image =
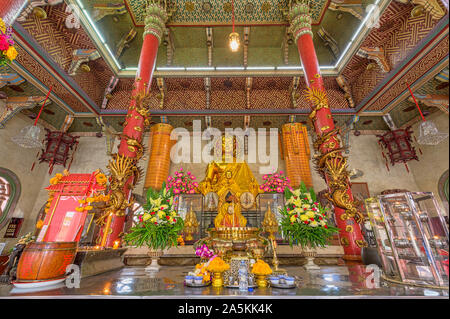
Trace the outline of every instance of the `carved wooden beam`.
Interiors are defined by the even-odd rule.
[[[135,39],[137,33],[136,29],[132,28],[131,28],[129,32],[121,38],[121,39],[118,43],[116,48],[116,52],[115,54],[116,58],[119,58],[122,54],[125,49],[130,47],[130,43]]]
[[[95,118],[97,123],[101,128],[102,132],[105,136],[106,138],[106,151],[107,155],[109,155],[113,154],[113,149],[116,138],[120,135],[111,125],[107,124],[104,122],[103,117],[100,116]]]
[[[68,72],[69,75],[74,76],[76,75],[76,73],[81,65],[81,64],[99,59],[101,56],[99,52],[97,50],[93,49],[78,49],[73,51],[73,58],[70,66]]]
[[[205,116],[205,119],[206,127],[209,128],[212,126],[212,117],[210,116]]]
[[[339,47],[336,40],[322,27],[321,26],[317,32],[317,34],[319,37],[324,43],[328,48],[336,60],[339,57],[340,53]]]
[[[211,78],[208,77],[204,79],[205,84],[206,100],[206,109],[210,109],[210,103],[211,85]]]
[[[299,88],[300,78],[301,77],[293,77],[292,84],[291,82],[290,89],[290,93],[292,105],[293,108],[297,108],[298,106],[297,100],[299,95],[297,92],[298,88]]]
[[[362,6],[361,1],[360,0],[358,5],[358,3],[354,4],[347,4],[344,2],[333,0],[332,0],[329,5],[328,9],[332,11],[345,12],[349,13],[355,17],[360,20],[363,20],[364,16],[364,10]]]
[[[17,86],[25,82],[25,80],[20,76],[16,73],[0,73],[0,88],[3,88],[4,86],[13,85]]]
[[[171,66],[173,62],[173,57],[175,49],[172,34],[169,28],[166,28],[164,32],[163,45],[166,46],[166,64],[167,66]]]
[[[438,20],[445,16],[446,11],[440,6],[440,1],[438,0],[412,0],[410,1],[414,4],[423,6],[424,10],[430,14],[434,19]]]
[[[45,96],[28,96],[30,97],[22,96],[17,97],[8,97],[6,100],[5,109],[0,116],[0,128],[4,128],[6,123],[15,115],[22,110],[31,109],[38,105],[43,103],[45,99]],[[48,99],[46,105],[52,104],[52,101]]]
[[[418,102],[420,102],[429,107],[435,107],[447,114],[449,114],[449,97],[448,95],[426,94],[414,94],[415,97]],[[414,103],[414,101],[412,97],[408,97],[408,101]]]
[[[26,21],[29,15],[33,12],[34,8],[39,7],[48,6],[52,6],[57,5],[63,3],[64,0],[32,0],[28,5],[22,12],[16,20],[20,22],[22,22]]]
[[[248,51],[249,39],[250,27],[244,27],[244,44],[243,51],[244,55],[243,59],[244,59],[243,63],[244,67],[247,67],[248,65]]]
[[[212,48],[213,50],[213,32],[211,27],[207,27],[206,30],[206,42],[208,53],[208,66],[212,66],[212,60],[213,54]]]
[[[249,109],[251,108],[250,98],[250,94],[252,86],[253,78],[249,77],[247,77],[246,80],[246,108]]]
[[[119,78],[114,76],[111,76],[110,80],[107,87],[105,89],[104,95],[102,103],[101,108],[104,109],[106,108],[109,101],[112,97],[112,92],[116,87],[119,82]]]
[[[344,92],[345,93],[345,97],[349,103],[349,107],[354,109],[355,105],[351,92],[351,88],[343,75],[341,75],[336,78],[336,81],[340,87]]]
[[[72,124],[74,120],[74,116],[72,115],[66,115],[65,119],[62,125],[61,126],[60,131],[63,132],[67,132],[70,127]]]
[[[160,102],[159,108],[162,109],[164,108],[164,103],[166,87],[165,83],[164,78],[156,78],[157,84],[159,90],[159,94]]]
[[[285,34],[282,43],[282,48],[283,60],[285,64],[289,64],[289,46],[293,43],[292,34],[289,30],[289,27],[286,27]]]
[[[98,4],[94,4],[93,7],[93,18],[94,22],[96,22],[100,20],[106,16],[113,15],[122,15],[127,13],[127,10],[125,4],[119,4],[121,3],[114,4],[106,3],[100,3]]]
[[[385,56],[385,54],[383,48],[379,47],[370,48],[368,47],[362,47],[357,51],[356,55],[370,60],[374,60],[379,66],[382,72],[384,73],[388,73],[391,69]]]

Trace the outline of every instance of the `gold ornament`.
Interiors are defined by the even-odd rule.
[[[309,116],[310,119],[314,121],[315,120],[317,111],[318,111],[323,108],[329,108],[328,104],[327,95],[325,91],[325,90],[312,87],[308,87],[305,93],[305,95],[306,99],[310,101],[315,106],[313,110]]]
[[[194,239],[192,235],[198,231],[198,227],[199,225],[195,212],[193,211],[192,202],[190,206],[190,210],[188,213],[185,218],[184,228],[184,232],[186,235],[186,241],[190,241]]]

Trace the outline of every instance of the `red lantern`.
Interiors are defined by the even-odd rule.
[[[68,133],[57,131],[51,131],[46,128],[47,134],[46,132],[45,142],[46,146],[39,158],[39,163],[48,162],[50,167],[49,174],[51,174],[53,169],[53,165],[62,165],[66,167],[67,160],[68,160],[70,156],[70,162],[68,168],[69,170],[73,159],[73,155],[79,142],[78,141],[79,136],[72,136]]]
[[[383,135],[377,135],[379,138],[379,142],[383,148],[387,150],[387,154],[390,160],[391,165],[393,166],[397,163],[404,163],[406,168],[409,173],[408,167],[406,163],[412,160],[419,160],[414,147],[412,145],[412,134],[411,127],[408,127],[404,129],[396,129],[388,132]],[[389,171],[389,169],[386,158],[383,151],[383,157],[385,158],[387,167]]]

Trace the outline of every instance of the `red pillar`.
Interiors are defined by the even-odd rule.
[[[135,165],[138,159],[137,157],[137,148],[132,146],[127,142],[131,139],[141,143],[145,128],[145,122],[148,116],[138,112],[137,105],[139,99],[136,97],[144,97],[150,89],[154,69],[159,45],[165,28],[165,23],[167,16],[163,8],[153,3],[148,5],[146,23],[142,48],[131,97],[132,97],[125,121],[120,146],[119,144],[118,154],[136,160]],[[105,247],[112,247],[124,229],[125,216],[113,214],[109,218],[100,233],[101,245]],[[135,182],[132,177],[128,179],[123,190],[124,195],[129,199],[133,187]],[[107,231],[105,237],[105,228]]]
[[[336,198],[341,194],[348,194],[339,198],[343,200],[332,200],[335,207],[335,214],[337,225],[340,230],[340,241],[345,253],[344,259],[351,260],[361,260],[361,247],[366,246],[359,224],[354,221],[353,215],[355,210],[351,208],[353,199],[347,175],[332,176],[326,165],[329,160],[331,165],[335,163],[345,165],[346,160],[337,149],[341,148],[335,129],[332,115],[326,99],[325,89],[323,83],[323,79],[321,75],[312,37],[311,22],[308,5],[301,3],[293,5],[290,12],[291,24],[291,29],[296,40],[300,57],[304,72],[307,87],[321,92],[325,98],[323,104],[312,103],[313,111],[310,116],[313,123],[318,140],[316,151],[320,153],[322,161],[318,161],[319,168],[329,187],[330,195],[331,199]],[[344,182],[344,189],[338,189],[334,183],[336,177],[341,177]],[[346,175],[346,170],[342,173]]]

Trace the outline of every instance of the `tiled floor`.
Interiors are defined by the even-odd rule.
[[[367,276],[364,272],[364,266],[324,266],[318,271],[307,271],[301,267],[286,267],[287,272],[297,279],[297,288],[293,289],[258,288],[252,292],[241,294],[237,289],[223,288],[216,289],[210,286],[205,288],[193,288],[185,287],[183,283],[184,276],[192,269],[188,267],[162,267],[159,273],[152,275],[145,272],[144,268],[132,267],[127,267],[114,271],[82,279],[79,288],[67,288],[63,282],[56,286],[32,290],[15,288],[10,285],[0,285],[0,298],[11,297],[15,298],[52,296],[52,298],[63,297],[89,297],[106,298],[111,297],[118,298],[122,297],[149,298],[206,298],[237,297],[250,298],[254,297],[301,298],[343,297],[358,298],[415,297],[448,298],[448,290],[419,288],[407,286],[389,284],[381,280],[380,287],[371,289],[367,287]]]

